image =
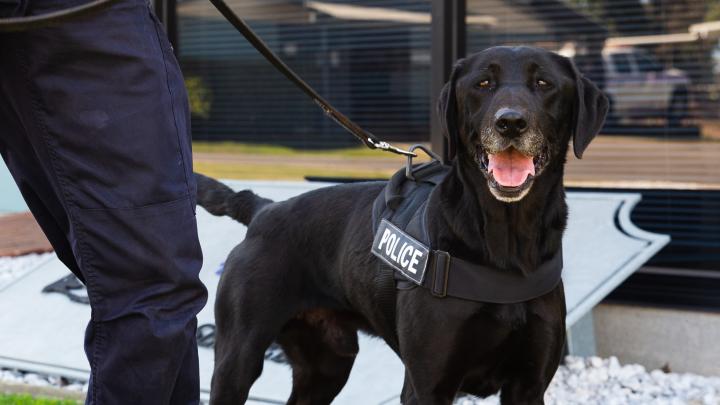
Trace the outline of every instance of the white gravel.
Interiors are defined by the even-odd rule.
[[[41,387],[50,387],[59,388],[75,392],[87,392],[88,386],[87,382],[67,379],[63,377],[43,375],[35,373],[3,368],[0,371],[0,382],[15,384],[23,384]]]
[[[26,274],[55,255],[53,253],[45,253],[41,254],[32,254],[16,257],[0,257],[0,291],[15,280]]]
[[[569,405],[576,404],[591,405],[720,405],[720,377],[707,377],[686,373],[682,374],[668,373],[658,370],[647,372],[643,366],[635,364],[621,365],[616,357],[605,359],[597,357],[584,358],[569,356],[565,359],[565,364],[560,367],[546,393],[545,400],[546,404]],[[499,398],[495,396],[484,399],[463,398],[456,403],[460,405],[499,405]]]
[[[690,374],[665,373],[659,370],[654,370],[648,373],[643,366],[635,364],[621,366],[616,357],[605,359],[594,357],[584,358],[568,356],[565,365],[560,367],[545,397],[547,404],[564,405],[580,404],[585,405],[720,405],[720,377],[706,377]],[[0,369],[0,382],[21,383],[36,386],[60,388],[76,392],[87,392],[87,382],[70,380],[55,376],[49,376],[7,369]],[[494,396],[486,399],[481,399],[465,397],[457,401],[456,405],[499,405],[499,398]]]

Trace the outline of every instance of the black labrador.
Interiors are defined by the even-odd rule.
[[[544,393],[561,360],[565,333],[565,309],[562,283],[543,296],[521,303],[491,304],[448,297],[439,299],[422,287],[397,291],[395,329],[389,332],[379,320],[382,312],[375,299],[378,259],[370,253],[372,240],[371,206],[385,182],[340,185],[312,191],[282,202],[272,202],[245,191],[236,193],[212,179],[198,175],[198,203],[215,215],[229,215],[249,226],[245,240],[230,252],[218,289],[215,311],[217,330],[211,397],[212,405],[245,403],[252,384],[261,374],[265,350],[275,340],[282,346],[292,366],[293,382],[290,404],[329,404],[345,384],[358,351],[358,329],[387,339],[394,333],[399,343],[397,351],[407,369],[401,398],[404,404],[451,404],[459,392],[485,397],[500,391],[503,404],[543,404]],[[609,104],[604,94],[579,73],[568,58],[532,47],[493,47],[458,61],[437,105],[452,158],[452,170],[428,197],[429,227],[432,245],[463,259],[515,273],[528,274],[559,250],[568,215],[562,177],[570,140],[578,159],[602,126]]]

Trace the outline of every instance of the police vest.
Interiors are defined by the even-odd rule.
[[[379,279],[381,283],[394,282],[393,288],[405,289],[420,286],[429,290],[434,296],[442,298],[447,296],[480,302],[497,303],[516,303],[530,300],[550,292],[560,283],[562,270],[562,251],[560,250],[550,259],[533,272],[527,275],[507,271],[468,261],[444,251],[433,249],[427,227],[427,203],[430,193],[449,173],[450,167],[437,162],[415,166],[416,169],[403,169],[394,174],[373,203],[373,227],[375,234],[371,252],[382,261]],[[381,299],[387,301],[394,300],[394,295],[387,293]]]

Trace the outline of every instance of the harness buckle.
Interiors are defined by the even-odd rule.
[[[449,275],[451,255],[447,252],[438,250],[434,250],[434,255],[433,268],[434,266],[433,279],[430,288],[432,295],[439,298],[443,298],[447,296],[447,292]]]

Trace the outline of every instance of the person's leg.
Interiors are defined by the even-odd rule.
[[[188,108],[182,78],[165,35],[144,0],[126,0],[106,11],[59,26],[0,37],[4,63],[2,78],[2,97],[19,120],[47,179],[69,219],[66,236],[87,285],[92,308],[92,318],[86,334],[86,349],[92,371],[88,404],[197,404],[199,389],[195,335],[196,315],[205,303],[207,294],[198,277],[202,259],[194,217],[195,191],[191,165]],[[29,0],[28,14],[37,14],[73,5],[83,1]]]
[[[79,279],[84,281],[84,277],[79,268],[72,249],[69,243],[70,226],[66,210],[46,174],[42,162],[37,156],[25,133],[17,114],[13,111],[7,99],[0,98],[0,153],[33,215],[53,247],[57,256]],[[0,94],[9,94],[4,87],[5,80],[0,80]],[[8,65],[0,65],[0,78],[8,73],[3,67]],[[5,55],[0,48],[0,60]]]

